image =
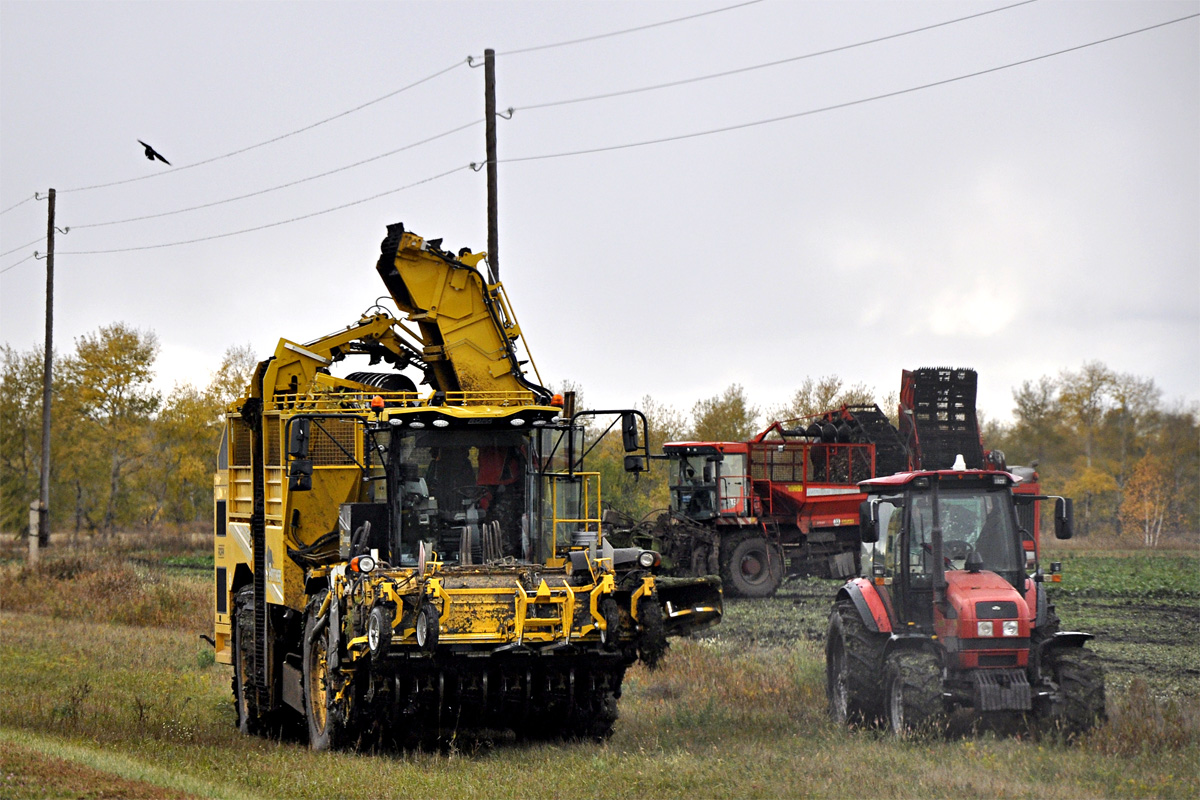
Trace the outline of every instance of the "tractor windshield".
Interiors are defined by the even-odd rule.
[[[717,463],[706,455],[680,455],[673,455],[670,461],[670,472],[671,510],[695,519],[711,519],[717,512],[716,494],[717,485],[715,476]]]
[[[1007,576],[1022,572],[1023,564],[1020,537],[1016,527],[1011,498],[1007,491],[945,489],[939,495],[939,519],[942,530],[943,552],[947,569],[964,569],[969,555],[974,551],[982,561],[982,568]],[[910,522],[910,567],[914,573],[932,574],[932,527],[931,498],[929,494],[919,494],[912,500]]]

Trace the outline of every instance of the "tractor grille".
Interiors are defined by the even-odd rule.
[[[975,614],[977,619],[1016,619],[1018,615],[1017,604],[1012,601],[982,601],[975,604]]]

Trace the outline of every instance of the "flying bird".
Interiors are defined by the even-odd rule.
[[[152,161],[156,158],[169,166],[170,162],[166,159],[151,146],[140,140],[137,141],[145,148],[145,155],[147,159]]]

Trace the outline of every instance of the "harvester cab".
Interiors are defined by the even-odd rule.
[[[954,707],[968,707],[980,712],[1028,712],[1073,736],[1087,729],[1104,714],[1103,676],[1093,658],[1083,647],[1091,634],[1062,632],[1046,591],[1031,533],[1020,523],[1012,487],[1020,480],[1006,471],[956,469],[901,473],[865,481],[859,528],[864,545],[863,576],[848,582],[839,592],[831,617],[827,646],[827,685],[832,714],[843,722],[886,720],[897,735],[937,726]],[[1072,530],[1072,502],[1062,497],[1028,496],[1025,500],[1055,500],[1055,535],[1068,539]]]

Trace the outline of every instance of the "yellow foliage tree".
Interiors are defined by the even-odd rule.
[[[1161,458],[1149,452],[1135,464],[1130,478],[1126,485],[1120,511],[1123,524],[1140,532],[1145,547],[1156,547],[1171,512],[1169,475]]]

